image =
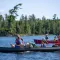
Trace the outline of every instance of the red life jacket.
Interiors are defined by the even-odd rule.
[[[21,44],[20,43],[19,39],[17,38],[15,42],[16,42],[17,45]]]

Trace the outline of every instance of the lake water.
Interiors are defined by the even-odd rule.
[[[0,51],[0,60],[60,60],[60,52],[31,52],[17,53],[1,53]],[[0,46],[5,47],[10,47],[10,44],[15,44],[15,37],[0,37]],[[26,44],[26,42],[29,42],[34,43],[34,41],[32,40],[36,39],[40,39],[44,38],[44,35],[40,35],[42,36],[21,36]],[[48,36],[50,40],[53,40],[55,35],[50,35]],[[53,45],[51,44],[47,45],[50,47]]]

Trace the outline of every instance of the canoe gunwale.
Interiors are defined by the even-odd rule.
[[[19,52],[32,51],[36,51],[39,52],[37,51],[45,52],[49,52],[60,51],[60,47],[50,47],[42,48],[44,47],[40,48],[17,48],[19,49],[8,47],[0,47],[0,52],[7,52],[5,53],[10,52],[8,53],[15,52]]]

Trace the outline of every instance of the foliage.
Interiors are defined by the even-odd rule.
[[[24,34],[29,35],[40,34],[44,34],[48,33],[51,34],[55,34],[60,33],[60,19],[56,18],[58,16],[55,14],[53,15],[53,19],[46,19],[45,15],[44,17],[43,15],[42,19],[36,18],[34,14],[30,15],[29,16],[28,18],[26,14],[25,16],[23,15],[22,14],[20,18],[17,22],[16,17],[19,15],[17,14],[18,10],[17,12],[18,8],[22,9],[18,6],[21,6],[23,4],[16,4],[18,5],[14,6],[14,8],[10,10],[9,11],[9,15],[5,14],[5,19],[1,14],[0,17],[0,36],[3,36],[1,35],[5,36],[11,34],[13,35],[18,33],[24,35]]]

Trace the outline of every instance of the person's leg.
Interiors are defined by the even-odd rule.
[[[13,49],[15,46],[16,45],[10,44]]]
[[[24,45],[22,44],[20,44],[20,48],[24,48]]]

